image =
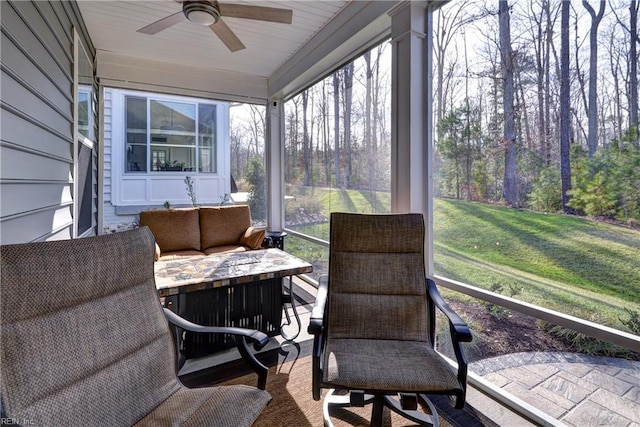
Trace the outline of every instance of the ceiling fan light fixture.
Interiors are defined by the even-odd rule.
[[[204,1],[183,1],[183,10],[184,14],[188,20],[194,23],[205,26],[209,26],[219,21],[220,15],[219,10],[211,3]]]

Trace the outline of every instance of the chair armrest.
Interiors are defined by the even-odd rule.
[[[327,300],[328,284],[328,275],[324,275],[319,278],[319,283],[315,303],[311,315],[308,329],[308,333],[315,335],[323,334],[323,319]]]
[[[313,398],[316,402],[321,399],[321,384],[323,375],[322,354],[324,352],[325,342],[324,315],[327,303],[328,285],[328,275],[321,275],[319,281],[316,298],[312,311],[309,325],[308,332],[313,335],[312,366],[312,390]]]
[[[465,321],[461,319],[457,313],[451,309],[441,296],[434,281],[428,278],[427,281],[427,290],[430,297],[436,307],[448,318],[452,331],[455,335],[456,339],[463,342],[472,342],[472,335],[468,326]]]
[[[269,341],[269,337],[261,331],[242,328],[232,327],[205,326],[193,323],[181,317],[167,308],[163,308],[166,317],[169,322],[181,328],[192,332],[201,333],[207,333],[228,334],[247,338],[253,341],[255,350],[261,350]]]
[[[169,323],[179,328],[193,332],[200,333],[214,333],[229,334],[233,335],[235,340],[237,349],[243,358],[251,367],[258,376],[258,383],[257,387],[262,390],[265,390],[266,386],[268,372],[268,368],[258,360],[254,354],[249,349],[247,342],[247,338],[254,342],[254,349],[259,350],[263,348],[269,341],[269,337],[261,331],[232,327],[227,327],[205,326],[193,323],[185,319],[168,309],[163,307],[165,316]]]
[[[448,305],[441,296],[436,286],[435,282],[431,279],[427,277],[427,291],[430,297],[431,327],[430,335],[433,344],[435,341],[435,306],[448,318],[450,331],[452,339],[451,343],[458,363],[458,367],[457,378],[462,387],[462,394],[456,397],[454,405],[455,409],[463,409],[465,400],[468,364],[461,342],[472,342],[472,335],[467,325]]]

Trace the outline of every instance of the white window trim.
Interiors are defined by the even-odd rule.
[[[72,179],[73,185],[73,227],[72,234],[74,238],[92,235],[95,231],[95,223],[92,218],[92,225],[86,230],[80,232],[79,228],[80,220],[80,203],[79,174],[80,170],[79,165],[79,144],[83,144],[93,152],[95,135],[93,127],[94,125],[95,104],[93,101],[93,86],[80,84],[80,72],[78,64],[82,55],[88,62],[90,60],[85,48],[75,27],[73,30],[73,56],[74,60],[73,75],[73,159]],[[88,102],[88,128],[90,131],[90,139],[80,133],[79,120],[79,92],[89,93]],[[92,187],[95,183],[91,173],[89,177]],[[91,214],[93,219],[93,211]]]
[[[196,192],[196,199],[199,204],[218,204],[225,193],[230,193],[230,154],[229,131],[229,103],[202,98],[197,98],[120,89],[110,89],[112,93],[111,165],[111,203],[115,206],[162,206],[166,201],[175,206],[191,204],[184,181],[186,176],[190,176],[193,180]],[[137,96],[166,101],[197,104],[204,103],[216,106],[216,139],[217,161],[215,173],[193,171],[185,172],[162,172],[158,171],[125,172],[125,125],[126,119],[125,96]]]

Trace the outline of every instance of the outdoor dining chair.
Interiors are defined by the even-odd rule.
[[[471,332],[464,321],[448,307],[440,295],[433,280],[426,277],[424,256],[425,228],[422,214],[388,214],[384,215],[332,213],[330,220],[329,276],[322,276],[308,331],[314,335],[313,362],[313,398],[320,401],[322,388],[330,389],[324,399],[323,409],[325,425],[331,425],[329,407],[334,406],[362,406],[372,402],[371,425],[382,426],[384,406],[421,425],[437,425],[438,415],[435,407],[428,398],[428,394],[449,396],[455,408],[463,409],[466,390],[467,364],[461,344],[472,340]],[[446,316],[457,362],[457,368],[453,368],[435,349],[436,337],[436,308]]]
[[[258,361],[248,348],[247,339],[260,349],[269,339],[261,332],[236,328],[204,327],[192,324],[163,309],[156,290],[154,276],[155,239],[147,227],[103,236],[60,241],[0,246],[1,277],[0,286],[0,371],[2,406],[2,419],[18,425],[58,426],[250,426],[270,401],[270,396],[265,390],[267,368]],[[177,378],[175,342],[167,318],[181,328],[203,332],[230,333],[236,337],[240,351],[259,375],[259,388],[247,386],[223,386],[188,389]]]

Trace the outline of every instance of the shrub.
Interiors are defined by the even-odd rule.
[[[637,335],[640,335],[640,312],[635,310],[631,310],[624,307],[625,312],[629,315],[628,319],[619,318],[622,324],[628,328],[631,332]]]
[[[499,321],[508,318],[511,314],[511,310],[507,308],[500,305],[487,302],[485,305],[489,314],[495,319]],[[514,297],[522,291],[522,288],[517,287],[513,285],[509,285],[508,293],[510,297]],[[504,289],[503,285],[499,283],[495,283],[490,286],[490,291],[497,293],[501,293]]]
[[[266,217],[266,208],[267,204],[266,197],[266,180],[265,171],[262,158],[258,156],[254,156],[250,160],[246,177],[249,190],[249,204],[253,221],[263,221]]]
[[[530,206],[533,210],[541,212],[559,212],[562,208],[562,203],[560,179],[560,172],[555,168],[549,167],[542,170],[539,176],[535,181],[533,185],[533,189],[530,196]]]

